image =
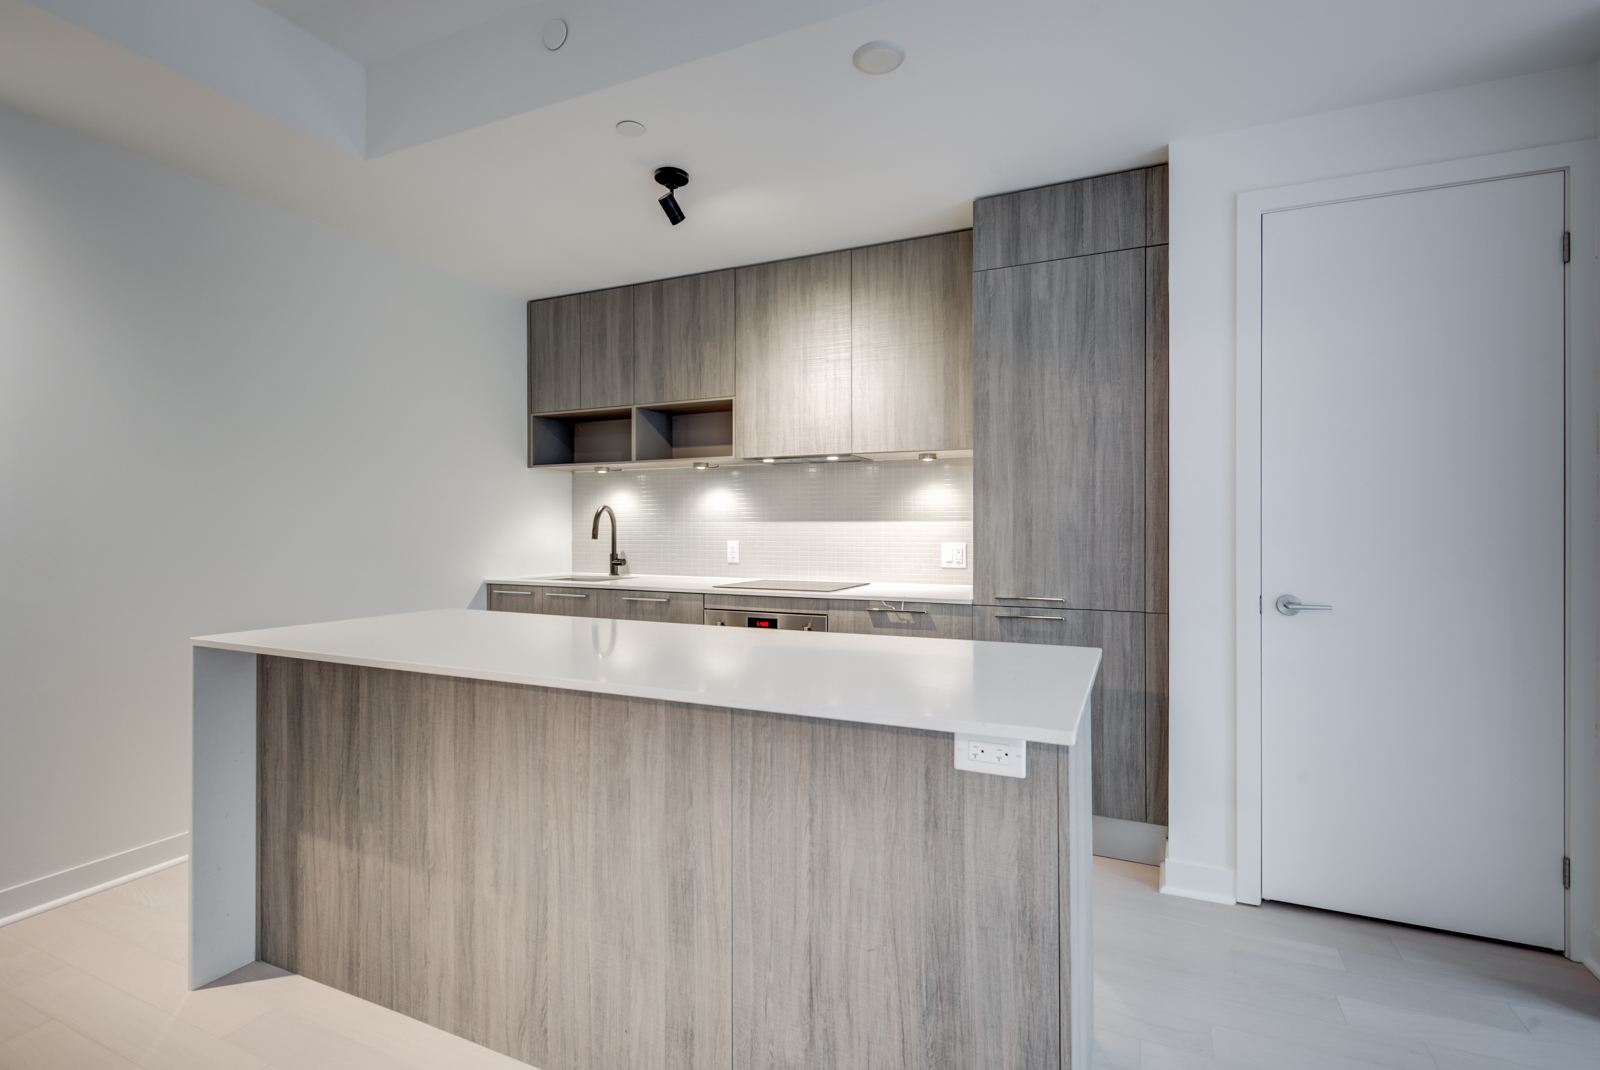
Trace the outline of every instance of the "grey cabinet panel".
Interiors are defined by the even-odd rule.
[[[830,632],[952,639],[972,639],[972,607],[968,605],[904,602],[883,603],[899,609],[874,609],[871,602],[844,600],[831,601],[828,612]]]
[[[632,286],[580,294],[581,307],[580,328],[581,370],[580,407],[586,409],[613,406],[629,406],[634,402],[634,292]]]
[[[567,588],[539,587],[537,613],[590,617],[603,616],[601,609],[607,591],[601,588]]]
[[[973,638],[980,640],[1097,647],[1102,650],[1102,665],[1091,694],[1094,814],[1134,821],[1148,821],[1147,787],[1146,613],[1100,612],[981,605],[975,607]],[[1035,617],[1019,618],[1014,614],[1029,614]]]
[[[972,448],[972,233],[964,231],[854,250],[852,256],[851,449],[859,454]]]
[[[529,302],[529,411],[535,413],[573,410],[580,407],[581,344],[580,340],[581,296],[571,296]]]
[[[735,392],[735,273],[732,269],[638,285],[634,288],[636,353],[634,377],[635,404],[647,405],[679,401],[731,397]]]
[[[489,611],[502,611],[532,613],[538,613],[538,588],[498,584],[490,584],[487,601]]]
[[[1147,169],[1146,204],[1146,245],[1162,245],[1168,243],[1168,166],[1164,164]]]
[[[704,600],[702,595],[673,592],[626,590],[607,590],[599,592],[600,598],[597,608],[597,615],[608,618],[694,624],[703,624]]]
[[[1144,558],[1146,593],[1145,608],[1151,612],[1166,613],[1168,606],[1169,472],[1169,403],[1168,246],[1162,245],[1146,249],[1145,476],[1145,543]]]
[[[1147,822],[1160,825],[1168,824],[1168,741],[1169,735],[1168,634],[1168,616],[1164,614],[1146,614],[1145,619],[1145,719]]]
[[[1075,609],[1140,610],[1145,608],[1144,524],[1145,376],[1145,251],[1138,249],[977,273],[974,284],[975,326],[974,601],[993,604],[1020,596],[1050,596]]]
[[[979,199],[974,202],[974,268],[984,270],[1140,247],[1147,245],[1147,170],[1136,170]]]
[[[981,1067],[1005,1070],[1061,1066],[1061,921],[1056,748],[1032,744],[1024,780],[954,770],[949,735],[736,711],[733,716],[733,1066],[747,1070],[811,1067]]]
[[[727,1070],[731,1045],[730,714],[726,710],[263,656],[259,661],[259,935],[262,960],[426,1022],[533,1065],[561,1070],[608,1067]]]
[[[737,269],[737,412],[735,452],[739,457],[771,457],[850,452],[851,444],[851,252],[840,252]]]

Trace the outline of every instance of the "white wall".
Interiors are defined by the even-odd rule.
[[[1580,67],[1443,92],[1171,144],[1170,148],[1171,334],[1171,674],[1170,825],[1164,891],[1231,902],[1234,891],[1235,839],[1234,631],[1235,475],[1235,198],[1240,192],[1592,138],[1597,130],[1594,69]]]
[[[523,302],[374,251],[342,235],[34,119],[0,111],[0,918],[182,852],[188,826],[190,653],[185,638],[196,634],[472,603],[485,576],[570,568],[570,477],[525,468]]]

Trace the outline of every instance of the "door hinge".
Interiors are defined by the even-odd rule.
[[[1571,868],[1570,857],[1564,857],[1562,863],[1562,878],[1563,888],[1569,890],[1571,886]]]
[[[1562,242],[1562,263],[1570,263],[1571,259],[1571,236],[1570,232],[1564,232]]]

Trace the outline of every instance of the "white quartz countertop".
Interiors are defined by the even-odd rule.
[[[761,631],[682,624],[454,609],[438,610],[196,637],[199,646],[372,667],[936,731],[962,732],[1072,746],[1101,658],[1100,649],[960,640],[791,631]]]
[[[542,577],[494,578],[487,581],[490,585],[581,587],[591,585],[621,589],[754,597],[905,601],[964,604],[973,604],[973,590],[970,585],[889,583],[869,582],[862,586],[831,592],[744,588],[727,588],[720,585],[757,579],[782,579],[787,577],[740,576],[708,577],[660,575],[632,575],[613,578],[598,573],[577,579],[568,576]],[[836,577],[842,582],[852,578]]]

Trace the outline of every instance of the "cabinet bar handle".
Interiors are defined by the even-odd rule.
[[[997,600],[1006,601],[1020,601],[1065,602],[1065,598],[1033,596],[996,596]]]
[[[1066,618],[1052,615],[1028,614],[1000,614],[998,613],[993,616],[1002,619],[1040,619],[1056,621],[1064,621]]]
[[[549,597],[576,598],[581,599],[589,597],[588,594],[556,592],[548,591],[544,593]]]
[[[626,601],[664,603],[669,602],[671,598],[640,597],[624,596],[621,600]]]
[[[536,592],[527,590],[494,589],[491,593],[510,595],[531,595]]]

